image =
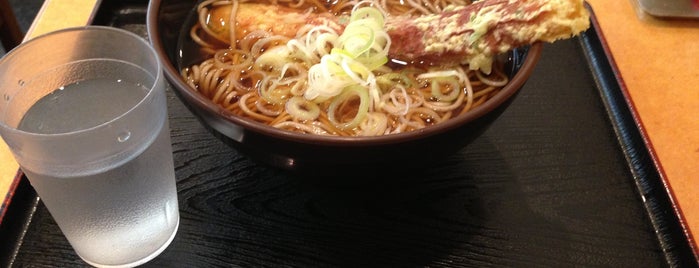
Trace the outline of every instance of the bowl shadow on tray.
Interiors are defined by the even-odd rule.
[[[198,137],[210,135],[194,117],[175,128],[173,137],[178,181],[178,194],[182,217],[180,231],[170,247],[147,267],[196,267],[204,265],[215,267],[238,265],[246,267],[266,265],[289,267],[421,267],[439,264],[442,259],[464,258],[464,263],[477,262],[473,254],[506,255],[502,248],[514,248],[523,254],[533,255],[540,248],[521,241],[504,241],[497,238],[509,236],[513,229],[532,224],[548,226],[552,224],[532,214],[519,181],[487,134],[473,141],[468,148],[452,154],[431,166],[410,174],[382,172],[381,179],[339,180],[332,175],[310,178],[259,163],[212,138],[193,145]],[[187,109],[175,98],[170,98],[171,113],[180,114]]]
[[[517,72],[516,76],[506,88],[483,105],[460,117],[422,130],[406,133],[369,138],[353,137],[325,137],[287,132],[237,117],[190,89],[180,76],[175,63],[178,62],[178,42],[181,29],[189,29],[184,24],[188,15],[195,3],[191,1],[164,0],[150,2],[147,25],[151,41],[163,60],[165,67],[165,73],[179,98],[210,132],[223,141],[257,162],[289,171],[306,178],[331,176],[356,181],[358,177],[370,181],[383,176],[382,172],[392,173],[401,172],[408,174],[422,169],[458,151],[485,131],[490,124],[497,119],[517,95],[537,61],[541,50],[541,44],[517,50],[510,54],[505,71],[510,75]]]
[[[238,158],[230,159],[239,162],[216,172],[220,177],[209,177],[197,183],[219,185],[206,191],[180,192],[180,203],[183,208],[181,236],[197,239],[186,239],[188,244],[181,243],[176,239],[172,249],[164,254],[184,254],[183,264],[195,266],[204,262],[214,266],[235,264],[254,266],[264,263],[274,266],[307,267],[329,266],[360,267],[422,267],[436,264],[448,255],[468,259],[473,253],[504,254],[496,238],[490,237],[494,233],[511,231],[507,226],[513,222],[532,221],[531,217],[522,216],[529,212],[519,182],[515,180],[494,146],[486,139],[478,139],[475,155],[488,153],[487,164],[469,164],[465,159],[474,157],[473,153],[457,153],[445,161],[465,163],[461,165],[446,164],[429,170],[431,175],[409,178],[403,183],[395,183],[397,178],[354,187],[320,185],[303,180],[289,179],[284,172],[263,168],[241,169],[234,165],[250,165],[249,160]],[[171,258],[166,255],[154,266],[165,265]],[[192,250],[205,245],[207,250]],[[483,183],[494,178],[497,183]],[[504,216],[513,221],[502,221]],[[518,248],[523,252],[532,249]]]

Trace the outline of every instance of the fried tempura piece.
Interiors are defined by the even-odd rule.
[[[408,62],[430,64],[457,63],[468,63],[471,69],[480,69],[489,74],[493,56],[511,49],[541,41],[550,42],[560,39],[569,38],[589,28],[589,14],[583,6],[583,0],[481,0],[465,6],[452,6],[437,14],[414,16],[390,16],[386,18],[386,29],[392,41],[388,56],[393,59]],[[239,40],[247,33],[260,30],[293,38],[298,30],[304,25],[330,25],[341,33],[344,26],[338,22],[343,19],[324,13],[301,12],[295,9],[272,5],[253,3],[241,3],[237,8],[236,36]],[[212,11],[212,19],[208,25],[210,29],[225,28],[229,26],[225,21],[230,13],[231,5],[215,7]],[[221,40],[228,37],[228,30],[220,29]]]
[[[581,0],[484,0],[465,6],[454,7],[437,14],[414,17],[394,17],[386,20],[387,30],[393,42],[389,52],[389,57],[411,62],[422,61],[429,63],[451,61],[469,64],[471,69],[479,69],[489,72],[493,56],[511,49],[541,41],[549,42],[574,36],[589,27],[589,15]]]
[[[238,4],[235,8],[236,39],[239,40],[245,37],[249,33],[257,31],[264,31],[274,35],[279,35],[291,38],[295,36],[301,27],[308,24],[315,25],[326,25],[338,31],[342,31],[343,26],[334,23],[335,17],[329,13],[320,13],[302,12],[297,9],[276,5],[248,2]],[[218,40],[229,40],[230,26],[229,18],[233,9],[233,5],[220,5],[212,8],[208,16],[206,23],[207,27],[212,30]]]

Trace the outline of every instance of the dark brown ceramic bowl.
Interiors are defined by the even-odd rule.
[[[535,44],[529,47],[515,50],[510,53],[507,60],[507,69],[511,80],[499,94],[468,113],[440,124],[417,131],[376,137],[344,137],[324,136],[296,133],[281,130],[233,115],[191,89],[180,76],[177,67],[177,41],[186,18],[197,3],[191,0],[151,0],[148,8],[147,27],[151,42],[163,62],[166,76],[179,97],[213,134],[251,158],[276,167],[298,171],[322,172],[327,171],[346,172],[351,170],[406,166],[417,167],[453,153],[462,148],[482,133],[508,106],[530,75],[539,58],[542,48],[541,44]]]

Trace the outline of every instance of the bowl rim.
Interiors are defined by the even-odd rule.
[[[383,144],[393,144],[422,139],[428,137],[443,133],[471,122],[494,110],[504,103],[519,91],[528,79],[540,58],[543,45],[540,41],[530,45],[526,57],[517,72],[503,88],[499,93],[481,105],[464,114],[458,116],[441,123],[421,129],[395,134],[375,136],[329,136],[294,132],[280,129],[232,114],[202,95],[193,90],[189,90],[189,86],[169,59],[168,53],[165,52],[158,26],[161,0],[154,0],[149,3],[147,13],[147,31],[150,41],[158,56],[163,68],[166,78],[180,95],[189,100],[189,105],[194,105],[198,108],[219,116],[225,121],[261,135],[301,143],[310,143],[322,145],[345,146],[361,146]]]

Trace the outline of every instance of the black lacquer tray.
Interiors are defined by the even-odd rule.
[[[697,266],[697,262],[672,205],[630,112],[596,29],[592,28],[578,38],[546,45],[536,70],[515,101],[484,135],[443,162],[409,176],[387,176],[382,180],[335,183],[330,173],[325,181],[308,180],[253,162],[213,137],[170,91],[168,104],[179,194],[181,225],[176,237],[168,249],[145,267],[375,267],[545,266],[550,267],[586,266],[633,267]],[[27,181],[23,179],[19,183],[0,229],[0,265],[4,267],[79,267],[87,265],[78,258]],[[93,23],[123,28],[145,36],[146,1],[103,0]]]

